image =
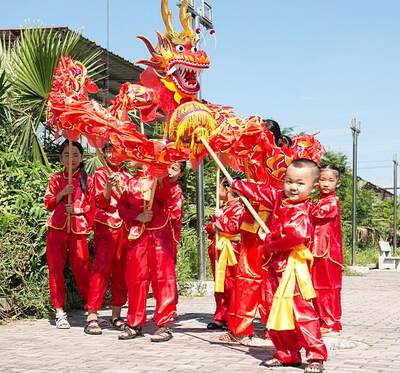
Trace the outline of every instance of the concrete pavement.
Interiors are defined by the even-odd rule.
[[[88,336],[83,333],[84,317],[83,312],[75,312],[71,320],[72,328],[68,330],[58,330],[48,320],[20,321],[0,326],[0,372],[28,372],[35,373],[60,372],[117,373],[140,372],[203,372],[211,373],[230,372],[264,372],[301,373],[303,368],[277,368],[270,370],[259,365],[261,361],[272,357],[274,350],[270,342],[257,338],[253,339],[251,347],[221,344],[218,339],[220,332],[210,332],[205,329],[206,324],[211,320],[215,302],[211,296],[202,298],[181,298],[178,309],[179,315],[178,321],[174,329],[174,338],[166,343],[150,343],[150,334],[155,330],[151,320],[144,330],[146,336],[128,341],[118,341],[118,331],[107,330],[100,336]],[[339,373],[380,373],[400,373],[400,272],[373,272],[363,276],[346,277],[344,281],[343,298],[343,320],[344,330],[340,336],[326,338],[330,356],[325,371]],[[149,300],[149,317],[154,307],[154,300]],[[109,317],[111,311],[105,310],[102,315]],[[257,321],[257,327],[260,331],[263,326]]]

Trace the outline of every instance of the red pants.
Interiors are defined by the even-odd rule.
[[[256,315],[258,308],[263,321],[266,322],[267,308],[265,301],[265,296],[263,295],[265,272],[263,268],[263,262],[264,242],[255,234],[241,231],[241,243],[239,259],[237,267],[237,276],[236,276],[228,313],[228,327],[231,332],[236,335],[254,335],[253,321]]]
[[[148,289],[151,280],[153,294],[156,300],[156,307],[154,313],[154,321],[157,326],[167,325],[175,320],[176,313],[177,295],[176,276],[175,269],[176,263],[171,228],[168,226],[163,229],[155,230],[147,230],[136,240],[129,242],[127,251],[126,266],[126,281],[128,289],[128,307],[127,322],[130,327],[139,327],[146,324],[146,305]]]
[[[342,314],[341,303],[342,271],[342,267],[327,258],[315,258],[311,273],[314,287],[317,295],[317,298],[313,300],[314,306],[320,318],[321,327],[334,331],[338,331],[342,330],[341,319]]]
[[[123,227],[116,229],[111,228],[103,224],[96,222],[94,240],[94,245],[95,257],[90,272],[88,300],[85,308],[90,311],[96,311],[101,309],[109,282],[110,275],[112,279],[111,284],[111,293],[112,297],[110,301],[110,306],[122,307],[125,303],[127,299],[127,289],[125,279],[125,259],[126,252],[127,234]]]
[[[51,302],[55,309],[64,307],[65,301],[65,291],[64,268],[66,264],[67,256],[67,248],[68,246],[69,262],[81,296],[85,303],[87,299],[89,272],[89,255],[87,243],[87,235],[67,234],[65,230],[57,230],[49,227],[47,234],[46,253],[49,272],[49,282]]]
[[[216,305],[216,310],[214,314],[214,320],[220,322],[226,322],[228,319],[228,311],[234,287],[234,283],[236,275],[236,269],[237,265],[233,266],[227,266],[226,269],[224,285],[224,292],[215,292],[214,294]],[[215,251],[215,246],[214,241],[209,247],[208,252],[212,269],[213,275],[215,281],[215,268],[216,264]],[[235,252],[236,259],[239,260],[239,250],[240,246],[238,242],[231,242]]]
[[[295,330],[283,331],[269,330],[269,335],[273,343],[276,350],[274,357],[284,363],[293,364],[301,363],[300,349],[304,348],[306,352],[306,358],[308,362],[317,361],[327,361],[327,350],[321,336],[319,318],[311,302],[304,300],[300,294],[296,283],[295,295],[293,299]],[[268,277],[267,281],[271,284],[271,290],[276,291],[282,274],[274,274],[272,268],[268,273]]]

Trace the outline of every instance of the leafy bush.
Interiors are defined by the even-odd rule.
[[[50,308],[48,294],[47,266],[45,256],[45,221],[48,215],[43,204],[43,196],[50,174],[50,170],[37,164],[22,161],[16,153],[0,153],[0,297],[11,298],[13,308],[11,316],[17,317],[31,315],[42,317],[49,313]]]

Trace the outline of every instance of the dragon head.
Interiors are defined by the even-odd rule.
[[[183,98],[187,98],[194,99],[199,91],[200,87],[198,76],[201,72],[209,67],[209,58],[205,52],[197,49],[198,39],[192,29],[191,24],[192,17],[188,12],[189,0],[183,0],[180,9],[180,21],[183,27],[183,31],[179,33],[174,30],[172,19],[172,13],[168,8],[168,0],[162,0],[161,5],[161,10],[164,23],[166,27],[166,32],[163,36],[157,31],[158,41],[158,45],[154,48],[149,40],[143,36],[138,36],[146,45],[151,55],[151,59],[137,61],[138,64],[143,64],[153,68],[160,80],[165,86],[169,90],[173,92],[175,101],[179,104]]]

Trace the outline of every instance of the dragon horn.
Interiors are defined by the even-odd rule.
[[[138,39],[144,42],[146,46],[151,54],[153,56],[157,55],[160,56],[160,55],[154,48],[151,43],[145,36],[140,35],[136,37],[138,38]]]
[[[175,31],[173,25],[172,18],[172,14],[171,10],[168,9],[168,0],[162,0],[161,5],[161,11],[163,20],[168,34],[175,34]]]
[[[187,10],[189,6],[189,0],[183,0],[180,9],[179,17],[184,30],[184,35],[188,37],[193,37],[193,31],[191,25],[192,17],[190,13]]]

